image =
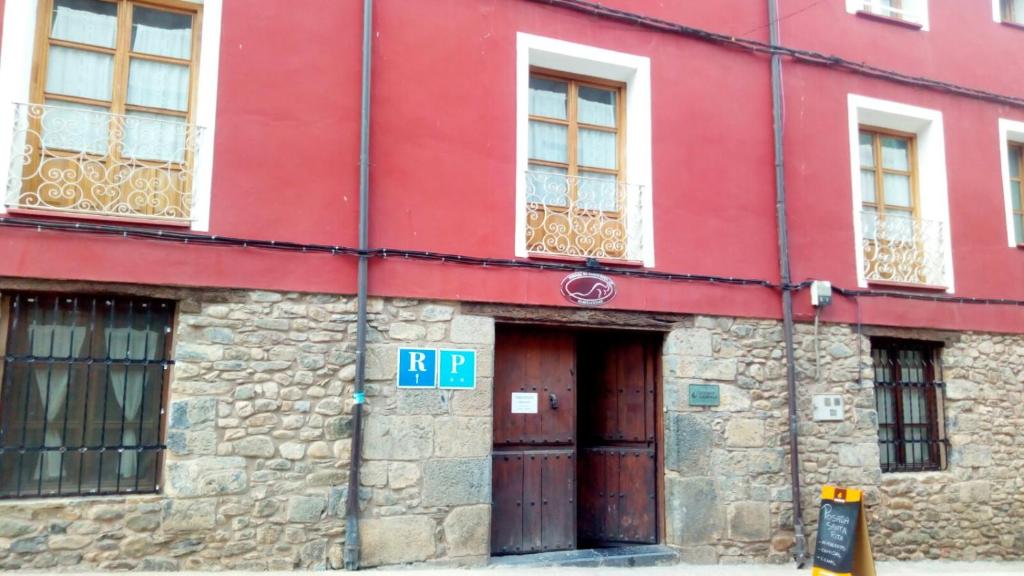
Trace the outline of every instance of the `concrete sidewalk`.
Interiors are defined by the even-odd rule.
[[[798,571],[791,565],[698,566],[680,564],[667,566],[636,568],[518,568],[504,567],[500,568],[484,567],[468,569],[437,569],[426,567],[412,567],[399,569],[365,570],[361,572],[374,576],[469,576],[473,575],[508,576],[524,576],[528,574],[542,574],[546,576],[588,576],[592,575],[607,576],[781,576],[810,575],[810,567]],[[881,562],[876,564],[878,576],[940,576],[951,575],[987,576],[1024,575],[1024,562]],[[226,576],[310,576],[327,574],[323,572],[297,572],[221,572]],[[177,576],[210,576],[211,572],[176,572]],[[95,576],[101,572],[88,572],[77,576]],[[164,576],[169,573],[141,573]]]

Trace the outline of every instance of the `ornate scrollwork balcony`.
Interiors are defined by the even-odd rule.
[[[892,214],[880,215],[874,212],[861,212],[865,279],[869,281],[878,281],[937,286],[943,285],[945,276],[945,242],[942,222]]]
[[[167,116],[136,112],[119,115],[88,106],[61,103],[61,105],[16,104],[11,159],[6,200],[7,207],[107,217],[121,217],[186,223],[191,219],[194,178],[201,128]]]
[[[617,181],[612,175],[607,178],[570,176],[563,173],[533,170],[526,173],[526,238],[527,250],[532,253],[600,259],[639,260],[643,250],[641,219],[642,187]]]

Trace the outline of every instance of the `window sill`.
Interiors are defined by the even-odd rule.
[[[908,29],[921,30],[925,27],[920,23],[911,21],[896,17],[888,16],[877,14],[867,11],[861,10],[856,13],[857,16],[872,20],[897,25]]]
[[[921,284],[879,280],[867,280],[868,287],[873,287],[893,289],[904,289],[915,290],[925,292],[944,292],[948,290],[948,286]]]
[[[607,258],[592,258],[544,253],[532,252],[528,252],[527,257],[530,261],[537,260],[544,260],[558,262],[584,264],[590,260],[596,260],[601,266],[614,266],[635,267],[640,268],[644,267],[644,261]]]
[[[999,23],[1006,27],[1013,28],[1019,30],[1024,30],[1024,22],[1019,22],[1003,20]]]
[[[38,209],[7,206],[7,214],[15,216],[41,217],[68,220],[82,220],[101,223],[117,223],[122,224],[127,223],[150,226],[168,227],[178,229],[190,229],[191,222],[149,218],[116,216]]]

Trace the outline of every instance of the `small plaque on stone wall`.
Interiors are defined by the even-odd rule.
[[[720,405],[720,392],[719,385],[715,384],[689,384],[688,389],[688,402],[690,406],[716,406]]]

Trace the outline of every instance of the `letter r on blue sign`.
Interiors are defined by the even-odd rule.
[[[399,388],[436,388],[437,377],[436,373],[437,359],[437,351],[433,349],[418,349],[400,348],[398,352],[398,367],[397,384]]]

